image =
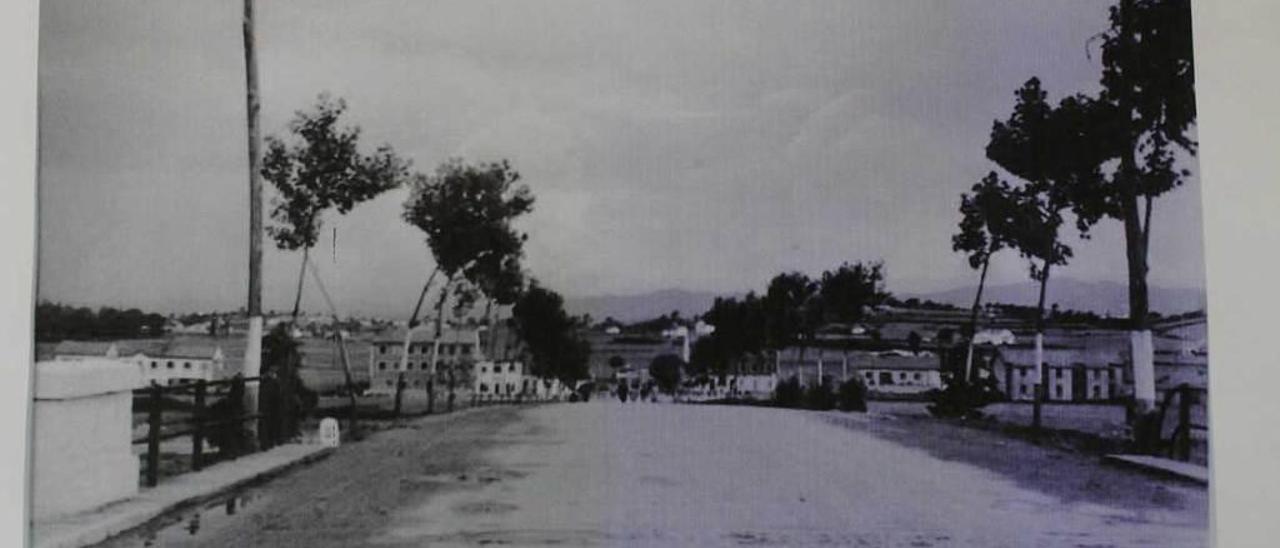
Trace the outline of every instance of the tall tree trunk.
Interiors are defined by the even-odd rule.
[[[262,220],[262,185],[259,165],[261,157],[260,150],[261,140],[259,126],[260,103],[254,29],[254,0],[244,0],[242,25],[246,75],[247,153],[248,157],[250,206],[249,253],[249,285],[247,309],[248,321],[248,333],[242,374],[246,377],[256,377],[260,375],[261,365],[261,348],[263,332],[261,274],[263,231]],[[258,411],[258,383],[247,383],[244,392],[244,405],[247,412],[255,415]],[[247,427],[251,443],[256,443],[258,430],[256,421],[248,421]]]
[[[964,376],[965,383],[972,382],[972,364],[975,344],[974,339],[977,333],[977,324],[982,296],[989,265],[990,255],[989,252],[984,259],[981,270],[980,279],[973,305],[971,310],[967,353]]]
[[[296,287],[295,300],[292,310],[291,317],[291,325],[296,324],[297,318],[300,312],[300,303],[303,290],[305,275],[309,258],[309,246],[304,246],[300,270]]]
[[[401,354],[400,355],[399,371],[405,371],[411,346],[413,329],[418,325],[418,317],[425,298],[430,288],[439,272],[439,268],[435,267],[429,276],[423,287],[414,309],[408,322]]]
[[[1042,401],[1044,400],[1047,387],[1047,371],[1044,367],[1043,345],[1044,333],[1044,313],[1046,297],[1047,284],[1049,280],[1051,267],[1050,263],[1046,259],[1042,272],[1036,316],[1034,324],[1035,336],[1035,349],[1034,353],[1035,365],[1035,376],[1036,382],[1033,397],[1033,421],[1032,428],[1034,434],[1038,435],[1041,428]]]
[[[1148,414],[1155,408],[1154,361],[1151,333],[1148,326],[1149,314],[1149,301],[1147,279],[1147,232],[1149,225],[1144,229],[1141,221],[1136,191],[1137,175],[1132,151],[1122,158],[1121,172],[1128,180],[1128,188],[1122,203],[1129,288],[1130,352],[1133,370],[1134,400],[1139,417]]]

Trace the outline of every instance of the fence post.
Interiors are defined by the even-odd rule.
[[[193,416],[194,430],[192,437],[192,469],[197,472],[203,468],[204,424],[206,388],[205,380],[202,379],[197,381],[194,396]]]
[[[427,399],[427,409],[426,414],[434,414],[434,378],[429,378],[426,383]]]
[[[401,415],[402,397],[403,390],[405,386],[404,376],[404,372],[399,372],[396,383],[396,389],[394,399],[393,416],[398,418]]]
[[[162,391],[160,385],[153,383],[150,390],[148,417],[148,451],[147,458],[146,479],[148,487],[155,487],[158,483],[160,452],[160,432],[162,421],[161,409],[162,403]]]
[[[235,437],[234,447],[231,452],[233,453],[233,458],[241,456],[244,452],[245,441],[244,430],[245,405],[235,405],[233,408],[233,419],[231,431]],[[232,381],[231,394],[244,394],[245,386],[245,382],[244,378],[241,374],[237,374]],[[257,440],[248,440],[248,443],[252,443]]]
[[[1179,441],[1178,448],[1179,458],[1184,461],[1190,461],[1191,443],[1191,422],[1190,415],[1193,393],[1190,386],[1184,384],[1179,387],[1179,429],[1182,433],[1182,437]]]

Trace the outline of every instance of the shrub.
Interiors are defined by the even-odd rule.
[[[774,401],[778,406],[792,408],[799,407],[803,397],[803,393],[798,379],[794,376],[777,384],[774,394]]]
[[[809,386],[804,395],[804,405],[806,409],[823,411],[836,409],[836,397],[829,382],[824,382]]]
[[[842,411],[851,412],[849,411],[864,412],[867,410],[866,399],[866,390],[861,381],[855,377],[844,382],[839,386],[837,396],[837,407]]]
[[[1002,398],[993,378],[987,378],[970,384],[957,376],[947,378],[944,389],[932,391],[929,395],[932,402],[927,409],[934,417],[982,418],[981,408]]]

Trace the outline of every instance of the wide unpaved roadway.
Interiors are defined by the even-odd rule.
[[[344,448],[328,460],[261,487],[263,501],[194,535],[162,534],[162,544],[341,546],[364,545],[423,546],[481,545],[768,546],[818,545],[855,546],[1073,546],[1206,546],[1207,498],[1202,488],[1167,484],[1125,471],[1102,469],[1089,479],[1105,495],[1109,483],[1131,491],[1151,488],[1160,496],[1149,502],[1147,495],[1064,497],[1054,488],[1037,488],[1034,478],[1043,473],[1045,485],[1054,485],[1054,470],[1037,470],[1021,477],[943,458],[876,432],[862,415],[836,419],[830,414],[738,407],[620,403],[607,401],[522,408],[492,408],[421,422]],[[1080,455],[1066,455],[1064,471],[1080,475]],[[1002,443],[989,449],[1019,459],[1022,449]]]

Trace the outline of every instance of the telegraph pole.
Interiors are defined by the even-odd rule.
[[[262,186],[259,166],[261,140],[259,126],[260,102],[258,92],[258,80],[254,33],[254,0],[244,0],[243,31],[246,77],[247,122],[250,213],[249,248],[249,285],[247,311],[249,325],[243,371],[245,378],[259,377],[261,370],[261,344],[263,332],[263,321],[261,309],[261,275],[263,228],[262,223]],[[258,401],[259,383],[247,383],[245,389],[245,409],[249,414],[258,413]],[[250,435],[250,443],[257,446],[257,421],[249,421],[247,425]]]

